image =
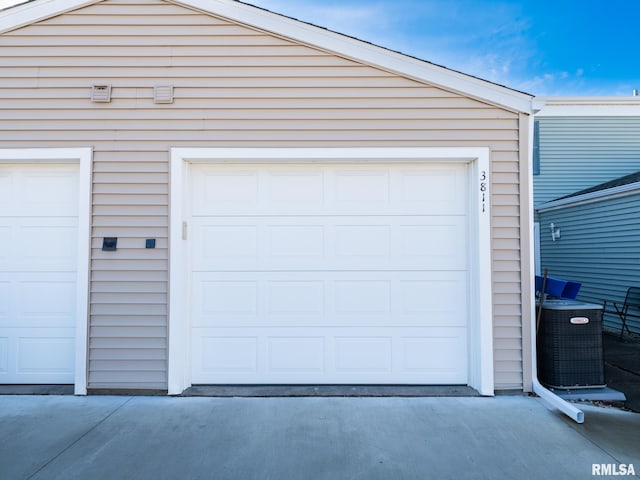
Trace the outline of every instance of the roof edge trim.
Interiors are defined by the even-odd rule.
[[[34,1],[28,1],[0,11],[0,34],[35,23],[42,20],[79,8],[90,5],[97,2],[97,0],[38,0]]]
[[[628,184],[588,193],[554,200],[547,202],[537,207],[536,210],[540,213],[573,206],[595,202],[604,199],[608,199],[630,195],[640,192],[640,181]]]

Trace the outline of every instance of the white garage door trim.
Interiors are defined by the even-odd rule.
[[[76,395],[85,395],[87,391],[87,362],[88,302],[90,241],[91,183],[91,170],[92,148],[43,148],[41,149],[0,149],[0,164],[77,164],[79,168],[77,248],[76,307],[75,344],[75,356],[74,391]]]
[[[493,362],[491,261],[489,169],[489,148],[444,148],[410,147],[406,148],[185,148],[172,148],[171,155],[170,266],[169,344],[168,381],[168,394],[180,394],[191,385],[190,310],[191,293],[189,287],[186,245],[186,198],[189,182],[190,163],[326,163],[337,162],[352,163],[449,162],[471,164],[471,186],[475,194],[471,195],[470,228],[470,286],[469,363],[469,385],[483,395],[494,395]]]

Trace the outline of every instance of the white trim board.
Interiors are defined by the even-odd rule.
[[[199,10],[205,13],[222,17],[234,22],[243,24],[328,51],[348,58],[451,90],[519,112],[532,113],[532,96],[506,87],[393,51],[344,35],[334,32],[244,3],[233,0],[184,0],[180,1],[168,0],[172,3]],[[36,0],[36,1],[12,8],[0,13],[0,34],[62,13],[96,3],[98,1],[76,0]]]
[[[536,117],[627,117],[640,116],[640,97],[628,96],[630,97],[619,96],[617,97],[535,97],[533,101],[534,109],[536,112]]]
[[[195,163],[242,163],[385,162],[456,162],[470,165],[470,184],[476,194],[471,196],[469,241],[470,275],[470,312],[475,312],[469,322],[469,385],[483,395],[494,395],[491,254],[489,148],[416,148],[244,148],[175,148],[171,149],[170,222],[170,252],[169,267],[170,273],[168,379],[168,394],[178,395],[191,386],[190,349],[190,293],[188,283],[188,252],[184,238],[187,216],[185,199],[189,177],[189,165]]]
[[[79,165],[78,207],[76,301],[75,363],[75,387],[74,391],[76,395],[85,395],[87,391],[87,369],[88,323],[89,279],[90,255],[91,196],[91,165],[93,153],[92,148],[48,148],[28,149],[0,149],[0,163],[25,164],[50,163],[67,163]]]

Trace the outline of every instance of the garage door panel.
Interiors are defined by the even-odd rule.
[[[466,250],[467,226],[465,217],[458,216],[364,217],[252,217],[210,217],[193,219],[194,271],[247,270],[255,271],[278,270],[372,270],[465,270],[468,264]]]
[[[12,185],[12,178],[11,173],[8,168],[4,167],[0,165],[0,211],[8,210],[8,206],[12,197],[13,190]]]
[[[467,319],[466,272],[369,272],[365,275],[361,272],[281,272],[212,272],[193,274],[193,325],[214,327],[257,326],[271,325],[280,326],[306,326],[310,327],[374,325],[381,326],[466,326]]]
[[[10,308],[11,290],[12,283],[6,278],[2,278],[3,274],[0,274],[0,325],[2,322],[6,322],[9,317]]]
[[[0,339],[0,379],[3,375],[7,376],[9,372],[9,338],[6,336],[2,336]]]
[[[367,168],[351,169],[347,168],[336,169],[329,178],[331,191],[329,200],[338,208],[346,208],[350,213],[354,210],[359,213],[366,211],[370,212],[374,211],[378,212],[386,210],[391,202],[391,196],[390,173],[388,169],[374,168]]]
[[[71,327],[75,326],[75,313],[76,285],[74,274],[51,274],[29,275],[28,273],[14,274],[9,279],[7,274],[0,273],[0,327],[19,327],[23,328],[44,327],[53,329]]]
[[[74,328],[57,329],[53,331],[49,328],[2,328],[2,337],[0,337],[0,383],[10,384],[15,383],[29,384],[48,383],[72,383],[74,360],[74,342],[75,332]]]
[[[265,184],[266,182],[266,190],[263,198],[273,211],[290,211],[294,208],[306,211],[322,208],[326,197],[325,187],[326,175],[324,171],[318,168],[292,167],[281,167],[275,170],[263,172]]]
[[[403,205],[416,208],[424,212],[441,215],[465,215],[467,211],[468,199],[467,195],[465,166],[461,165],[451,166],[452,165],[440,166],[431,165],[418,168],[403,168],[397,173],[399,185],[395,188],[400,193]]]
[[[195,367],[200,376],[196,373],[193,379],[194,383],[206,382],[217,373],[223,373],[234,376],[238,374],[249,375],[258,375],[258,336],[215,336],[214,332],[201,331],[194,339],[194,352],[197,363]],[[245,332],[236,332],[240,334]]]
[[[72,216],[77,214],[77,206],[78,184],[76,168],[71,165],[53,170],[45,171],[36,167],[33,172],[26,174],[23,181],[18,183],[18,187],[22,193],[21,204],[23,215],[40,217],[44,215],[57,216]]]
[[[354,222],[350,224],[339,224],[334,226],[333,239],[335,245],[332,253],[337,260],[349,261],[347,260],[354,257],[370,257],[387,259],[392,256],[391,247],[391,226],[387,225],[374,225],[358,224]]]
[[[325,369],[326,347],[326,341],[324,337],[290,337],[284,336],[278,337],[266,337],[266,347],[268,359],[268,371],[274,373],[283,374],[290,373],[296,375],[302,372],[323,373]]]
[[[428,372],[445,376],[452,376],[460,378],[460,372],[466,371],[467,351],[467,340],[461,331],[450,330],[434,333],[430,336],[402,337],[401,342],[402,361],[405,370],[417,372]]]
[[[20,270],[29,269],[35,269],[39,271],[49,268],[53,268],[65,270],[74,270],[76,262],[77,228],[77,223],[74,218],[67,221],[56,219],[49,221],[41,220],[37,224],[31,220],[23,223],[18,228],[16,243],[16,253],[15,262],[19,265]]]
[[[194,355],[193,383],[367,383],[466,383],[467,338],[465,328],[356,329],[352,328],[319,330],[315,336],[307,335],[307,330],[299,328],[274,328],[252,329],[253,335],[246,335],[245,329],[229,328],[225,329],[196,329],[192,338]]]
[[[195,306],[201,306],[202,320],[210,319],[209,321],[216,319],[247,317],[257,317],[259,312],[258,303],[258,282],[249,277],[245,280],[227,280],[225,276],[221,276],[219,280],[203,280],[195,283]],[[200,317],[196,317],[194,324],[199,324]]]
[[[467,165],[458,164],[364,164],[192,165],[191,212],[189,237],[193,383],[415,383],[466,384],[468,380],[468,220]]]
[[[335,346],[335,367],[336,373],[348,374],[357,372],[370,373],[374,372],[379,373],[390,373],[393,369],[392,349],[393,337],[351,336],[340,336],[333,339]]]
[[[259,256],[258,247],[258,227],[253,225],[237,224],[231,224],[227,221],[221,221],[220,225],[207,225],[202,228],[201,232],[196,233],[200,240],[197,250],[201,254],[201,258],[206,261],[210,262],[211,266],[220,265],[222,261],[233,264],[239,259],[250,260],[257,260]]]
[[[299,317],[303,316],[320,318],[325,312],[325,306],[327,303],[325,296],[325,282],[321,281],[307,280],[273,280],[265,282],[264,288],[265,288],[267,315],[277,317],[290,316]]]
[[[61,280],[51,281],[31,281],[18,283],[17,287],[18,294],[15,298],[20,299],[16,314],[19,318],[21,326],[66,327],[73,327],[75,323],[75,292],[76,284],[73,278],[66,281]]]
[[[468,202],[465,165],[425,165],[393,166],[333,165],[320,167],[306,166],[249,166],[241,167],[226,165],[193,165],[192,172],[191,206],[193,216],[240,215],[401,215],[413,214],[466,215]]]
[[[48,270],[63,271],[75,271],[77,239],[77,222],[75,218],[62,217],[46,218],[36,218],[0,217],[0,234],[2,238],[0,242],[1,251],[6,253],[0,255],[0,270],[25,271],[29,270],[39,272]]]
[[[391,281],[387,280],[361,279],[353,279],[351,280],[341,280],[332,282],[332,289],[334,293],[332,297],[336,316],[369,316],[373,321],[373,317],[382,319],[389,316],[391,312],[391,304],[392,286]]]
[[[258,187],[258,173],[255,169],[221,168],[212,169],[205,166],[194,166],[192,195],[193,215],[209,215],[227,211],[238,212],[246,211],[247,208],[253,210],[259,204]]]
[[[9,248],[11,244],[11,226],[4,224],[4,219],[0,218],[0,270],[3,270],[7,268],[11,259],[10,251]]]
[[[307,259],[312,262],[325,259],[326,225],[316,225],[314,221],[308,221],[295,224],[289,219],[282,219],[280,224],[276,224],[273,220],[264,227],[265,236],[265,241],[259,243],[266,246],[265,251],[261,252],[268,259],[272,259],[277,262],[289,258],[295,258],[300,263]]]
[[[77,216],[78,188],[78,176],[77,167],[70,165],[20,165],[18,169],[15,165],[0,165],[0,185],[3,192],[0,196],[0,216],[12,216],[23,217],[34,216],[38,217],[49,216]]]
[[[20,335],[17,339],[17,369],[18,374],[48,375],[73,374],[74,338],[74,332],[72,328],[65,331],[59,330],[54,337],[48,330],[34,330],[27,336]]]
[[[0,185],[3,191],[0,199],[0,383],[74,383],[74,342],[76,315],[78,199],[78,165],[56,165],[48,164],[30,165],[0,164]]]

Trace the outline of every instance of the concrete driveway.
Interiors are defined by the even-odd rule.
[[[244,479],[504,479],[525,478],[581,479],[592,478],[592,464],[606,464],[618,471],[630,465],[640,475],[640,414],[585,405],[585,423],[579,426],[559,413],[547,409],[540,399],[523,396],[456,398],[222,398],[24,396],[0,396],[0,479],[20,479]]]

